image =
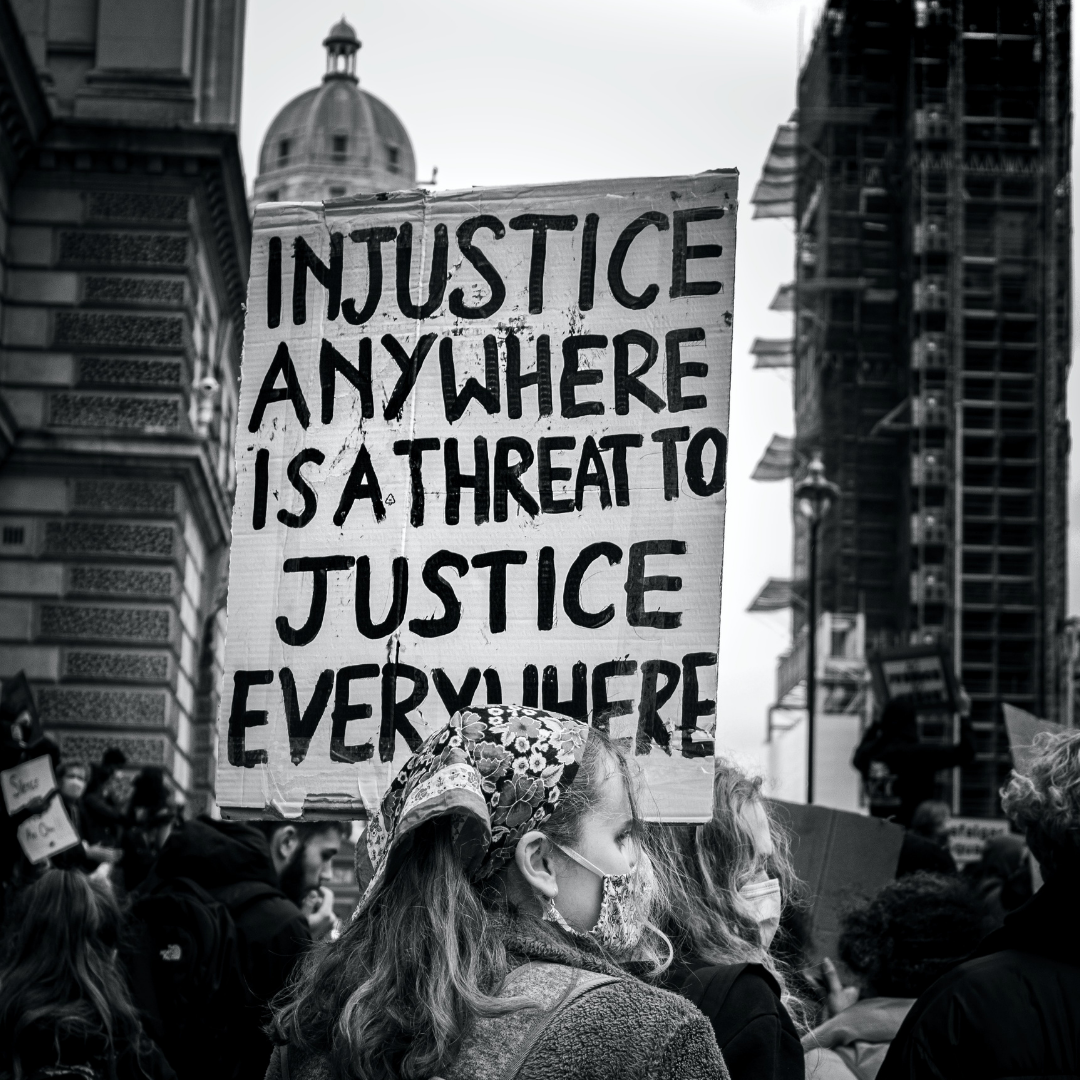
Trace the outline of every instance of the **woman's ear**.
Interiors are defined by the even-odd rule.
[[[519,841],[515,850],[515,863],[526,884],[535,894],[546,900],[555,898],[558,894],[558,886],[555,873],[550,841],[539,830],[533,830],[526,833]]]

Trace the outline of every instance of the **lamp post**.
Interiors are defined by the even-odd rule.
[[[793,494],[796,506],[809,523],[809,543],[807,673],[807,804],[814,802],[814,765],[816,697],[816,632],[817,610],[817,542],[819,525],[841,492],[838,486],[826,479],[820,452],[816,452],[808,467],[807,475],[795,485]]]

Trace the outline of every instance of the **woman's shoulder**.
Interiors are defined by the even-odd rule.
[[[685,997],[626,975],[600,985],[575,1000],[558,1015],[534,1048],[521,1072],[521,1078],[588,1077],[606,1078],[659,1077],[723,1077],[726,1072],[707,1019]]]
[[[665,981],[665,985],[687,997],[707,1013],[713,1012],[723,1006],[737,1003],[754,1012],[778,1013],[781,1000],[781,987],[774,977],[762,964],[751,962],[711,965],[704,962],[683,961],[671,979]]]
[[[274,1048],[264,1080],[330,1080],[331,1074],[330,1063],[324,1055],[310,1053],[294,1046],[285,1046],[279,1045]]]

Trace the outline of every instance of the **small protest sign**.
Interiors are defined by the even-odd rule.
[[[43,799],[57,789],[51,758],[47,755],[42,755],[9,769],[0,772],[0,788],[7,813],[12,816],[25,809],[37,800]]]
[[[1065,726],[1035,716],[1029,712],[1004,702],[1002,707],[1014,765],[1017,771],[1023,774],[1027,773],[1034,746],[1035,737],[1041,733],[1062,734],[1069,730]]]
[[[986,842],[995,837],[1008,834],[1010,830],[1010,822],[1006,819],[985,819],[962,817],[952,817],[948,824],[948,839],[950,852],[957,866],[961,868],[981,858]]]
[[[81,841],[65,809],[62,798],[56,793],[43,813],[29,817],[18,825],[16,835],[21,848],[31,863],[39,863],[50,857],[79,845]]]
[[[875,696],[881,706],[892,700],[907,700],[921,711],[956,711],[958,698],[955,676],[948,658],[940,645],[925,645],[900,648],[871,654],[868,659],[874,685]]]
[[[809,893],[808,926],[811,958],[817,962],[828,956],[835,959],[840,929],[840,919],[844,911],[861,901],[870,899],[895,876],[904,834],[902,827],[890,821],[820,806],[774,801],[781,819],[792,832],[792,856],[797,877],[805,883]]]
[[[709,817],[724,518],[737,184],[734,171],[688,177],[354,197],[322,204],[260,206],[255,219],[236,452],[237,476],[216,798],[229,813],[364,817],[423,738],[472,701],[535,705],[584,719],[630,744],[643,764],[659,819],[694,821]]]

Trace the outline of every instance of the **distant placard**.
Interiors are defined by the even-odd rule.
[[[1063,725],[1037,717],[1029,712],[1007,703],[1003,703],[1002,708],[1009,740],[1014,766],[1019,773],[1026,775],[1029,771],[1031,758],[1035,750],[1034,743],[1037,736],[1044,733],[1052,735],[1065,734],[1069,729]]]
[[[56,793],[44,812],[26,819],[17,826],[17,839],[26,857],[33,863],[39,863],[50,857],[79,845],[81,841],[66,811],[62,798]]]
[[[958,867],[962,867],[981,858],[986,842],[995,837],[1005,835],[1010,831],[1010,822],[1006,819],[986,819],[955,817],[950,819],[948,826],[948,839],[950,851]]]
[[[709,818],[724,524],[737,184],[733,171],[688,177],[357,197],[324,204],[263,205],[256,211],[236,452],[237,472],[217,799],[229,812],[366,816],[421,739],[471,702],[536,704],[588,720],[636,748],[660,819],[694,821]]]
[[[939,645],[909,647],[870,654],[868,659],[874,683],[875,695],[881,705],[893,700],[906,700],[920,710],[956,711],[958,697],[955,679],[950,662]]]
[[[7,813],[13,816],[23,810],[37,800],[43,799],[57,789],[51,758],[47,755],[41,755],[12,768],[0,772],[0,788]]]

